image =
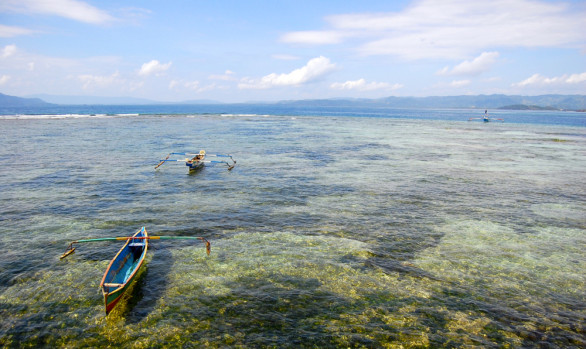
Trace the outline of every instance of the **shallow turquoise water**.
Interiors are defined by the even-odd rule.
[[[547,346],[584,347],[585,336],[586,127],[349,117],[180,115],[130,117],[0,119],[0,257],[0,345],[8,347],[32,346],[215,347],[528,347]],[[65,261],[58,258],[71,240],[130,235],[145,225],[150,235],[202,236],[212,241],[212,254],[207,257],[203,243],[192,241],[152,241],[147,263],[128,300],[106,319],[98,286],[105,267],[123,243],[101,242],[82,245]],[[217,164],[191,176],[182,164],[167,164],[155,171],[158,160],[173,151],[200,151],[233,155],[238,162],[233,172]]]

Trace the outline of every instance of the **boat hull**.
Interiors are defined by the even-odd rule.
[[[204,167],[204,162],[199,161],[195,161],[191,163],[186,163],[186,167],[187,165],[189,169],[189,173],[191,173],[196,172],[200,170]]]
[[[189,174],[196,172],[200,170],[204,167],[204,160],[206,156],[205,150],[201,150],[198,154],[191,159],[187,161],[186,160],[186,165],[189,169]]]
[[[124,245],[112,260],[108,266],[105,272],[100,285],[103,294],[106,314],[109,314],[119,302],[126,291],[129,287],[136,276],[145,259],[148,248],[148,233],[144,227],[132,236],[134,238],[129,238]]]

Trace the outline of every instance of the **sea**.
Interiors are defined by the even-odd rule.
[[[485,110],[300,107],[276,105],[58,106],[40,109],[0,109],[0,348],[101,348],[586,348],[586,114],[577,112],[488,110],[494,121],[481,122]],[[108,265],[124,241],[79,242],[73,255],[59,259],[73,240],[130,236],[143,227],[154,236],[203,237],[212,243],[209,256],[201,240],[150,240],[146,261],[131,288],[112,313],[106,316],[99,284]],[[156,166],[172,152],[190,153],[205,150],[209,161],[201,171],[190,174],[183,161],[188,155],[169,155],[175,161]],[[230,158],[214,155],[231,155],[236,167],[229,171]]]

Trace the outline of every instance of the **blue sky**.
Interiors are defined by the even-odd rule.
[[[351,97],[356,98],[376,98],[390,96],[434,96],[496,93],[529,95],[550,94],[586,94],[586,1],[504,0],[478,1],[463,0],[371,1],[235,1],[161,1],[1,0],[0,5],[0,93],[22,96],[40,94],[146,98],[160,101],[211,100],[231,102]]]

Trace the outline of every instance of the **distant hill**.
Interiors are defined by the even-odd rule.
[[[42,107],[51,106],[52,104],[46,102],[38,98],[24,98],[12,96],[7,95],[0,93],[0,107],[6,107],[10,108],[17,107]]]
[[[240,104],[273,104],[303,107],[379,107],[408,109],[413,108],[457,108],[535,110],[573,110],[582,111],[586,109],[586,95],[557,95],[523,96],[494,94],[494,95],[409,97],[388,97],[376,99],[342,98],[282,101],[276,102],[269,102],[239,103]],[[146,99],[127,97],[60,96],[48,95],[40,95],[30,96],[36,98],[22,98],[0,94],[0,107],[36,107],[49,106],[54,104],[71,105],[189,105],[224,104],[224,103],[211,100],[192,100],[180,102],[163,102]]]
[[[513,105],[500,107],[497,109],[512,110],[558,110],[557,108],[551,107],[550,106],[544,107],[532,105],[516,104],[517,105]]]
[[[531,96],[488,95],[464,96],[442,96],[420,97],[389,97],[377,99],[332,99],[312,100],[282,101],[278,104],[284,104],[312,106],[351,106],[356,107],[362,105],[372,107],[411,108],[462,108],[495,109],[516,106],[515,109],[519,109],[519,105],[531,106],[535,109],[540,108],[546,108],[552,110],[581,110],[586,109],[586,95],[553,95]]]
[[[158,104],[159,102],[147,99],[128,97],[111,97],[89,96],[64,96],[44,94],[30,95],[30,97],[38,98],[51,103],[63,105],[141,105]]]
[[[192,100],[177,102],[164,102],[141,98],[127,97],[111,97],[89,96],[64,96],[44,94],[31,95],[30,97],[40,98],[45,101],[52,103],[64,105],[150,105],[167,104],[182,105],[184,104],[189,105],[212,104],[222,104],[221,102],[209,100]]]
[[[216,105],[225,104],[225,103],[213,100],[186,100],[188,101],[183,101],[175,103],[166,103],[169,104],[173,104],[192,105],[204,105],[202,104],[209,105]]]

